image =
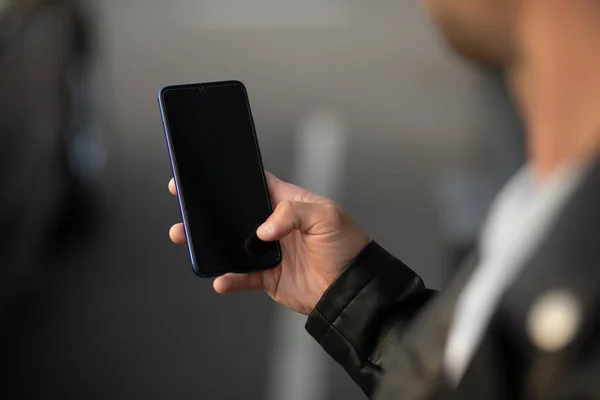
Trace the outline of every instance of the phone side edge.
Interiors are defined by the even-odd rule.
[[[172,139],[168,125],[167,118],[163,96],[168,90],[176,88],[176,86],[168,85],[160,88],[158,92],[158,102],[165,139],[173,176],[176,188],[178,203],[186,237],[186,243],[192,267],[194,274],[200,277],[205,278],[209,276],[202,273],[198,268],[197,261],[193,247],[184,199],[182,194],[180,181],[176,158],[173,149]]]

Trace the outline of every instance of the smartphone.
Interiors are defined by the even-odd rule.
[[[273,268],[281,263],[281,250],[279,242],[263,242],[256,236],[256,229],[273,213],[271,205],[255,129],[246,88],[240,81],[223,81],[167,86],[159,91],[159,105],[182,217],[193,271],[200,277],[215,277],[229,272],[242,273]]]

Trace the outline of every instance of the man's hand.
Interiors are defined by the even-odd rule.
[[[222,294],[253,290],[263,290],[277,302],[299,313],[309,314],[332,282],[368,243],[368,238],[334,202],[281,180],[266,172],[267,182],[272,203],[275,211],[257,231],[258,237],[265,241],[280,240],[283,256],[281,265],[274,269],[243,274],[227,274],[217,278],[214,282],[214,289]],[[170,229],[170,237],[173,242],[181,244],[186,242],[183,226],[180,222]],[[176,196],[175,184],[172,179],[169,183],[169,191]]]

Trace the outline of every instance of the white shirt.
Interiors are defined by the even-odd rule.
[[[481,257],[478,266],[458,299],[445,351],[445,370],[452,383],[458,384],[478,347],[494,312],[503,294],[519,275],[526,263],[551,229],[557,217],[577,186],[582,176],[579,169],[573,166],[562,167],[542,182],[535,182],[531,168],[527,166],[508,182],[493,202],[478,244]]]

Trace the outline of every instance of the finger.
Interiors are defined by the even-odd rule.
[[[169,181],[168,188],[169,188],[169,192],[174,195],[177,195],[176,185],[174,180],[173,178]]]
[[[276,207],[283,201],[310,201],[305,197],[313,195],[313,194],[301,188],[278,178],[274,175],[266,171],[265,174],[270,198],[273,206]]]
[[[184,227],[182,223],[180,223],[173,225],[170,229],[169,234],[170,238],[174,243],[178,244],[182,244],[186,243],[186,237]]]
[[[302,188],[282,180],[265,170],[265,176],[268,188],[269,195],[273,206],[276,207],[283,201],[294,201],[316,203],[326,202],[328,200],[320,196],[310,192]]]
[[[289,199],[293,198],[293,194],[286,185],[286,183],[278,178],[274,175],[266,171],[265,172],[265,176],[267,184],[269,195],[273,206],[275,207],[282,201],[286,199],[287,196]]]
[[[288,201],[283,201],[278,205],[273,213],[257,230],[257,236],[264,241],[272,241],[280,239],[288,235],[294,230],[299,230],[303,232],[307,232],[320,221],[324,219],[327,205]]]
[[[213,284],[214,289],[217,293],[226,294],[247,291],[258,291],[263,290],[263,277],[261,271],[242,274],[238,274],[230,273],[216,278]]]

